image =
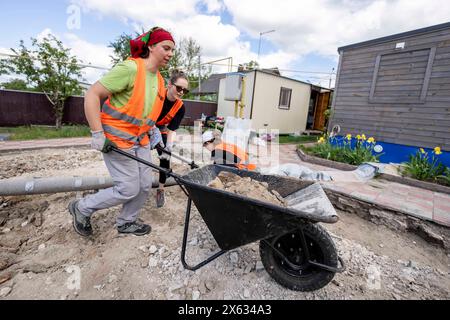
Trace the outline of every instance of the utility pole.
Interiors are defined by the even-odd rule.
[[[333,66],[332,71],[330,75],[329,84],[329,88],[331,89],[332,76],[334,72],[335,68]]]
[[[270,31],[260,32],[259,42],[258,51],[258,62],[259,64],[260,53],[261,45],[261,41],[262,35],[274,32],[277,30],[268,30]]]
[[[200,100],[201,94],[201,57],[199,54],[198,59],[198,67],[199,65],[198,72],[198,90],[199,94],[198,96],[198,100]]]

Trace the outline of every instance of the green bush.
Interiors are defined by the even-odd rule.
[[[445,185],[450,186],[450,167],[446,167],[444,173],[442,175],[438,175],[437,178],[438,182],[439,182]]]
[[[375,145],[375,140],[372,138],[366,139],[365,135],[358,135],[354,147],[352,144],[351,135],[347,135],[342,144],[336,143],[337,142],[335,137],[330,137],[327,135],[320,138],[317,145],[311,148],[305,148],[304,150],[308,153],[318,157],[339,162],[347,163],[353,165],[359,165],[366,162],[378,162],[381,154],[374,154],[373,149]]]
[[[427,152],[421,147],[414,155],[410,155],[409,161],[404,163],[403,173],[411,177],[419,180],[436,182],[438,176],[442,175],[445,171],[445,167],[439,162],[438,155],[441,154],[440,148],[436,148],[432,153],[434,154],[430,158]]]

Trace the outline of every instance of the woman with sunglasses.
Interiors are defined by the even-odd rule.
[[[140,236],[147,234],[151,231],[151,226],[138,221],[139,214],[150,193],[152,182],[152,169],[146,166],[115,152],[109,152],[111,144],[135,156],[151,162],[150,146],[152,142],[148,135],[157,130],[155,125],[163,107],[165,90],[165,84],[159,70],[167,65],[174,53],[175,42],[169,32],[157,27],[129,42],[132,58],[119,63],[88,90],[85,96],[85,112],[92,134],[92,148],[103,152],[103,158],[114,183],[113,187],[102,190],[95,194],[89,195],[81,199],[72,200],[69,204],[69,211],[73,218],[73,226],[76,232],[83,236],[89,236],[93,234],[90,219],[94,212],[122,204],[122,209],[116,220],[117,229],[119,233],[133,234]]]
[[[162,134],[162,138],[165,148],[166,153],[157,148],[157,150],[160,160],[160,167],[168,169],[170,168],[170,153],[172,152],[176,135],[176,131],[180,126],[182,120],[185,114],[185,107],[181,99],[183,95],[188,93],[188,78],[184,72],[179,70],[174,70],[169,81],[162,111],[158,119],[157,126]],[[167,179],[166,174],[159,172],[159,187],[156,193],[156,203],[158,208],[164,206],[165,201],[164,188]]]

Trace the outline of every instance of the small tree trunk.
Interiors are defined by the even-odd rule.
[[[56,121],[55,122],[56,128],[57,130],[61,129],[62,123],[62,116],[57,115],[56,117]]]
[[[55,117],[55,122],[56,128],[57,130],[61,129],[62,125],[63,112],[64,106],[64,102],[62,101],[58,101],[56,105],[53,107],[55,107],[54,111]]]

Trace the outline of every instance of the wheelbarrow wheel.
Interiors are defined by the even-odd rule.
[[[273,279],[281,285],[289,289],[297,291],[312,291],[317,290],[327,285],[333,278],[335,273],[321,268],[308,263],[301,245],[301,230],[296,231],[270,238],[266,240],[270,245],[264,241],[260,241],[260,256],[265,269]],[[336,248],[332,239],[325,229],[319,225],[307,223],[302,229],[309,252],[310,260],[322,264],[332,267],[338,267],[338,256]],[[279,253],[282,253],[288,261],[282,258]],[[278,254],[271,246],[277,249],[279,252]]]

